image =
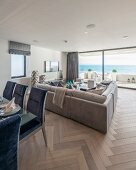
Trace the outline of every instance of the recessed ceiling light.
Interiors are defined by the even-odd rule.
[[[123,39],[127,39],[129,37],[127,36],[123,36]]]
[[[88,32],[83,32],[86,34],[88,34]]]
[[[87,29],[91,29],[96,27],[96,25],[94,24],[90,24],[86,26]]]
[[[33,40],[34,43],[38,43],[38,40]]]
[[[68,41],[66,40],[64,40],[64,43],[68,43]]]

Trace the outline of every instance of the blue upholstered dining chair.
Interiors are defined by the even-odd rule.
[[[14,92],[13,97],[15,97],[15,102],[17,105],[18,103],[20,107],[23,108],[24,106],[24,99],[26,91],[26,90],[28,86],[22,85],[20,84],[16,84],[16,86]]]
[[[26,124],[21,126],[20,133],[20,140],[23,140],[31,135],[35,134],[38,131],[42,129],[43,135],[45,141],[46,147],[47,145],[45,129],[45,99],[47,98],[45,98],[47,91],[45,90],[40,89],[33,87],[31,90],[27,104],[27,112],[29,112],[37,116],[36,117],[36,118],[32,120]]]
[[[6,84],[5,88],[3,92],[3,97],[7,99],[7,100],[11,100],[13,96],[13,92],[16,84],[15,82],[8,81]]]
[[[18,151],[19,133],[21,119],[19,115],[15,115],[8,118],[3,119],[5,120],[0,120],[0,170],[17,170],[18,168]]]

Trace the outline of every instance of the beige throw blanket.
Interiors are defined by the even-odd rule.
[[[65,96],[65,93],[67,89],[66,88],[58,87],[57,87],[55,91],[55,93],[53,99],[53,104],[57,105],[58,107],[63,108],[63,104]]]

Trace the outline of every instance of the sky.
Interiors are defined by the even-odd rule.
[[[120,54],[106,55],[105,53],[105,65],[136,65],[136,53],[129,53],[127,54]],[[79,62],[80,64],[89,65],[101,65],[102,63],[102,59],[101,55],[89,56],[81,56],[81,55],[80,53]]]

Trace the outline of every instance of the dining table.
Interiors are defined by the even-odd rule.
[[[21,128],[22,127],[26,125],[34,119],[38,118],[37,117],[37,116],[20,107],[19,105],[16,105],[15,109],[13,109],[13,110],[9,112],[4,114],[4,113],[1,114],[0,112],[0,121],[8,117],[12,116],[16,114],[19,114],[21,118],[20,130]],[[4,98],[3,97],[1,101],[0,99],[0,106],[4,104],[8,104],[9,102],[10,101]]]

